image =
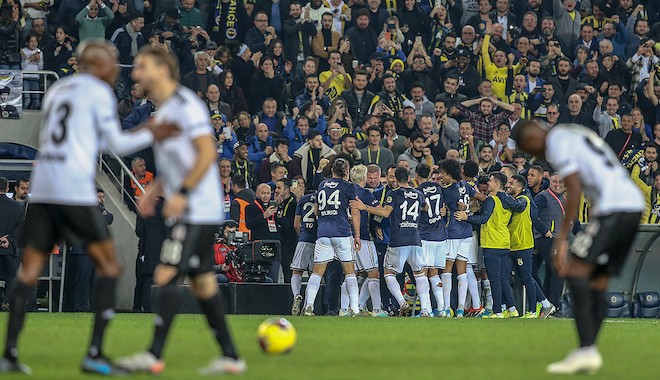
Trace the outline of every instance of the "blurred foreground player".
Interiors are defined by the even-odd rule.
[[[12,296],[12,307],[8,322],[4,358],[0,363],[0,373],[13,372],[31,373],[30,369],[18,361],[17,340],[25,318],[28,298],[33,293],[42,270],[55,243],[63,238],[84,247],[96,265],[95,304],[95,317],[91,342],[82,366],[82,371],[105,375],[115,374],[116,370],[103,355],[102,346],[105,330],[114,314],[116,283],[120,268],[106,223],[98,208],[95,182],[96,164],[100,150],[107,148],[122,156],[139,150],[174,133],[177,129],[173,124],[161,125],[150,124],[148,128],[140,128],[131,133],[123,133],[117,116],[116,99],[112,91],[118,72],[117,52],[113,44],[93,39],[80,44],[76,53],[80,61],[81,74],[60,81],[49,90],[44,103],[45,115],[41,131],[39,155],[31,179],[31,202],[27,212],[23,234],[24,256]],[[59,185],[52,186],[55,179]]]
[[[573,297],[574,313],[581,347],[572,352],[563,360],[549,365],[547,371],[554,374],[595,373],[602,365],[602,358],[595,343],[607,309],[605,294],[610,276],[617,275],[623,266],[637,229],[645,203],[643,197],[611,149],[596,133],[585,127],[574,124],[559,124],[549,131],[534,121],[526,121],[518,124],[514,130],[514,136],[519,148],[539,158],[545,158],[564,178],[568,200],[563,224],[554,242],[553,253],[554,264],[560,275],[566,277],[568,286]],[[582,190],[591,199],[593,220],[574,240],[569,248],[568,237],[572,223],[577,216]]]
[[[161,359],[167,337],[181,301],[179,282],[187,275],[191,278],[193,292],[206,316],[209,325],[224,354],[199,371],[203,375],[228,373],[239,374],[246,370],[245,362],[239,359],[227,326],[214,270],[214,253],[215,231],[224,218],[222,189],[216,161],[217,155],[208,108],[195,93],[178,84],[178,64],[175,57],[161,48],[145,47],[137,54],[132,74],[135,81],[152,95],[152,100],[159,109],[154,119],[174,123],[181,129],[181,134],[154,145],[154,152],[160,176],[138,203],[140,212],[145,216],[153,215],[155,202],[159,194],[164,194],[163,215],[170,227],[161,251],[161,261],[154,274],[154,283],[157,287],[158,304],[154,309],[156,315],[154,336],[150,347],[147,351],[117,360],[117,367],[133,372],[161,373],[166,365]]]

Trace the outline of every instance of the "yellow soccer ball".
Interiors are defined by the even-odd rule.
[[[270,318],[259,325],[258,330],[258,342],[263,352],[269,354],[278,354],[289,353],[295,345],[297,338],[297,334],[293,325],[286,318]]]

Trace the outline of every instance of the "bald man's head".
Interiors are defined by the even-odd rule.
[[[258,199],[265,204],[269,202],[271,198],[271,186],[266,183],[262,183],[257,186],[256,190],[256,194]]]
[[[458,151],[454,149],[451,149],[447,151],[446,155],[446,159],[458,160],[460,159],[460,155]]]
[[[113,86],[114,86],[119,71],[118,60],[118,52],[115,46],[110,42],[100,39],[88,39],[81,43],[76,50],[76,55],[78,58],[80,70],[95,76]]]

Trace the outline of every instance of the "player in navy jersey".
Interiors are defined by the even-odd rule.
[[[360,250],[360,215],[359,210],[350,208],[349,202],[356,198],[356,186],[346,180],[349,173],[349,164],[346,159],[338,158],[332,163],[332,170],[333,178],[324,181],[319,185],[316,197],[317,213],[318,218],[317,239],[314,252],[314,268],[306,289],[306,304],[303,315],[314,316],[314,302],[320,286],[321,278],[324,274],[328,263],[336,259],[340,261],[343,268],[349,299],[351,313],[357,315],[359,311],[358,302],[358,285],[354,270],[355,252]]]
[[[472,227],[469,223],[455,219],[455,212],[467,210],[471,198],[485,199],[484,195],[477,193],[475,188],[461,179],[461,164],[455,160],[445,160],[439,164],[441,182],[445,185],[443,189],[443,196],[445,204],[448,209],[447,222],[447,256],[444,271],[442,275],[443,292],[445,308],[445,312],[440,316],[450,317],[452,312],[450,306],[452,286],[452,272],[454,265],[456,266],[458,287],[458,306],[456,312],[456,317],[463,317],[468,288],[467,267],[467,262],[476,262],[476,251],[474,245],[476,243],[473,237]]]
[[[378,253],[379,265],[379,275],[384,279],[384,258],[389,243],[390,233],[390,223],[389,218],[385,218],[371,215],[370,221],[374,234],[373,239]],[[387,183],[373,192],[374,198],[378,201],[378,205],[383,206],[388,195],[389,191],[398,187],[394,173],[398,166],[393,164],[388,167],[386,174]],[[383,280],[381,283],[381,298],[385,310],[391,311],[393,306],[392,302],[393,300],[387,287]]]
[[[429,290],[429,282],[423,270],[425,266],[419,231],[420,214],[429,211],[424,194],[420,191],[409,186],[409,174],[406,168],[396,168],[395,175],[399,187],[395,190],[391,190],[383,206],[367,206],[358,198],[352,203],[355,209],[367,211],[368,213],[390,219],[391,227],[391,235],[389,247],[385,259],[385,279],[390,291],[399,303],[401,316],[409,314],[410,309],[401,292],[399,284],[396,279],[396,274],[402,273],[405,263],[409,263],[414,273],[417,291],[420,297],[421,317],[431,317],[431,306]]]
[[[428,208],[428,212],[422,212],[420,216],[419,227],[419,231],[426,268],[425,267],[426,274],[429,280],[431,290],[436,301],[437,307],[433,312],[433,316],[440,316],[445,310],[440,277],[439,276],[439,270],[444,270],[447,250],[446,241],[447,237],[444,216],[446,212],[442,195],[442,186],[429,180],[431,173],[429,166],[425,164],[419,164],[416,169],[416,182],[419,184],[418,189],[425,195]]]
[[[294,227],[299,236],[299,240],[297,244],[291,266],[292,274],[291,285],[292,293],[294,297],[292,308],[292,315],[299,315],[301,312],[303,298],[301,294],[302,272],[307,271],[311,273],[313,269],[314,251],[317,234],[316,196],[313,192],[302,196],[298,202],[295,210]]]
[[[369,228],[369,217],[366,211],[361,211],[360,224],[361,250],[357,252],[356,269],[357,273],[363,273],[367,276],[360,290],[358,300],[361,315],[379,317],[385,317],[389,315],[382,311],[378,265],[378,257],[375,245],[371,238]],[[369,190],[365,188],[367,180],[367,167],[363,165],[359,165],[352,168],[350,172],[350,178],[353,183],[357,185],[356,190],[357,198],[362,200],[365,204],[373,206],[378,205],[378,201]],[[345,282],[342,286],[342,306],[338,315],[343,316],[348,314],[348,296]],[[368,312],[366,304],[370,296],[372,298],[373,312]]]

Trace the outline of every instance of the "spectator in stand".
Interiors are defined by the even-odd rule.
[[[267,56],[263,56],[259,62],[259,69],[253,74],[251,88],[256,89],[251,95],[252,103],[252,113],[256,113],[259,106],[263,103],[265,99],[271,98],[280,103],[284,86],[284,81],[282,77],[276,75],[274,66],[273,59]]]
[[[361,164],[362,160],[361,152],[357,148],[356,142],[357,138],[354,134],[344,134],[340,139],[341,143],[333,148],[336,151],[338,156],[341,155],[350,157],[354,165]],[[341,131],[341,128],[338,124],[335,124],[335,127],[339,127]]]
[[[265,98],[261,106],[261,111],[256,114],[254,118],[254,124],[263,123],[267,125],[269,131],[278,135],[282,135],[283,129],[283,122],[285,117],[282,113],[277,111],[278,107],[278,102],[273,98]],[[250,134],[254,133],[254,129],[247,133]]]
[[[434,160],[431,149],[428,145],[425,138],[421,131],[415,131],[410,137],[411,146],[398,157],[397,162],[405,161],[410,169],[409,171],[414,177],[417,164],[424,163],[431,167],[434,165]]]
[[[45,18],[36,18],[31,20],[31,30],[29,34],[31,33],[37,36],[38,42],[38,47],[43,51],[48,44],[54,38],[47,29],[46,24]]]
[[[556,20],[556,25],[555,30],[557,31],[556,36],[563,46],[567,47],[574,46],[578,39],[581,23],[581,15],[576,9],[576,0],[554,0],[553,5],[553,19]]]
[[[227,117],[218,110],[214,110],[211,114],[211,119],[214,131],[213,132],[217,148],[218,157],[228,159],[233,159],[233,146],[238,140],[235,134],[227,124]]]
[[[269,26],[269,19],[266,13],[262,11],[256,13],[254,20],[254,27],[248,30],[244,41],[253,52],[261,52],[265,54],[267,51],[269,46],[273,40],[277,38],[277,34],[273,26]]]
[[[368,82],[368,74],[364,71],[357,71],[354,77],[352,86],[341,94],[342,99],[346,102],[348,111],[354,124],[354,125],[361,126],[368,117],[370,106],[374,97],[374,94],[366,89]]]
[[[268,126],[263,123],[257,123],[255,130],[255,135],[248,138],[249,147],[248,148],[248,159],[253,162],[255,166],[260,165],[263,159],[269,156],[273,153],[273,138],[269,134]]]
[[[360,9],[356,14],[356,21],[355,25],[347,30],[345,34],[351,41],[352,52],[355,59],[357,59],[360,64],[368,64],[370,55],[375,52],[378,45],[376,32],[369,27],[370,17],[369,11],[366,9]]]
[[[61,67],[66,64],[68,58],[72,55],[75,45],[69,35],[68,27],[62,26],[56,29],[55,38],[44,48],[44,69],[53,71],[57,71]]]
[[[195,70],[185,75],[181,81],[181,84],[197,93],[200,98],[204,98],[206,90],[210,85],[219,85],[219,79],[214,73],[208,70],[210,58],[207,52],[203,51],[199,51],[194,54]]]
[[[423,86],[419,83],[413,83],[410,90],[411,100],[415,108],[416,117],[418,122],[420,121],[423,116],[431,116],[435,123],[435,114],[434,105],[426,96]]]
[[[17,254],[16,250],[19,239],[19,233],[24,218],[25,210],[19,203],[6,196],[6,194],[9,190],[9,181],[5,178],[0,176],[0,216],[0,256],[0,273],[5,281],[5,285],[4,298],[0,300],[3,311],[9,310],[9,290],[13,289],[13,283],[18,267]]]
[[[152,313],[152,297],[153,275],[156,267],[160,262],[160,256],[161,250],[166,234],[166,225],[162,215],[162,208],[165,201],[161,196],[157,201],[154,207],[154,215],[146,218],[137,217],[136,222],[135,232],[139,240],[136,261],[136,283],[134,292],[133,311],[137,312]]]
[[[561,104],[567,104],[568,98],[571,94],[575,93],[578,83],[575,79],[570,76],[571,68],[571,64],[568,58],[562,57],[558,61],[556,69],[557,71],[557,75],[548,81],[553,85],[555,92],[555,97],[559,102]],[[565,0],[568,2],[575,1],[573,0]]]
[[[294,220],[297,201],[291,192],[291,181],[287,179],[282,179],[277,181],[276,185],[274,198],[278,205],[277,212],[277,219],[279,223],[278,227],[281,234],[281,256],[282,270],[284,279],[284,283],[290,283],[292,273],[290,268],[298,238],[298,234],[294,228]]]
[[[220,101],[220,92],[217,84],[210,84],[207,89],[205,93],[206,103],[210,112],[213,117],[216,110],[218,114],[222,114],[225,118],[225,121],[233,119],[233,116],[231,108],[227,103]]]
[[[245,208],[245,219],[247,228],[251,231],[251,240],[273,240],[280,241],[281,237],[279,223],[279,218],[277,218],[277,212],[278,208],[275,202],[271,203],[271,197],[272,193],[271,188],[268,184],[263,183],[256,186],[256,199]],[[280,270],[280,261],[273,261],[271,265],[268,275],[270,282],[278,282]]]
[[[395,162],[393,152],[389,149],[381,145],[381,129],[377,125],[373,125],[367,128],[368,146],[360,151],[360,154],[365,165],[374,164],[378,165],[384,173],[387,169],[387,168]]]
[[[412,68],[406,69],[399,79],[399,89],[405,94],[410,94],[413,84],[420,84],[424,90],[426,96],[434,100],[439,93],[439,91],[432,76],[430,71],[427,66],[426,57],[421,54],[416,54],[408,62],[412,62]]]
[[[248,148],[249,144],[245,141],[240,141],[234,144],[234,156],[231,162],[232,171],[232,176],[238,175],[242,177],[247,185],[248,186],[252,186],[255,170],[255,164],[248,159]]]
[[[207,14],[207,26],[211,39],[220,46],[227,46],[233,49],[234,48],[241,45],[245,40],[246,33],[250,27],[250,18],[242,1],[224,0],[212,0],[208,3]]]
[[[140,185],[146,190],[150,187],[154,180],[154,176],[152,172],[148,171],[146,165],[145,160],[141,157],[135,157],[131,162],[131,166],[132,172],[135,177]],[[136,200],[144,195],[133,180],[132,178],[130,181],[131,193]]]
[[[310,39],[316,35],[317,31],[307,7],[302,8],[300,2],[294,1],[289,5],[289,12],[290,18],[284,21],[283,26],[283,32],[285,48],[285,54],[293,63],[293,74],[297,73],[302,70],[302,66],[305,61],[306,57],[311,56],[312,50]]]
[[[132,82],[130,77],[131,71],[131,66],[135,57],[140,49],[146,44],[145,38],[141,32],[145,24],[145,20],[142,14],[137,13],[132,15],[130,20],[125,26],[121,27],[115,31],[110,39],[115,45],[119,52],[119,63],[123,66],[121,72],[119,79],[120,86],[120,92],[122,96],[126,96],[125,92],[127,92]]]
[[[503,121],[497,128],[493,134],[493,139],[489,143],[493,148],[494,156],[497,162],[501,164],[512,164],[514,156],[516,152],[516,143],[511,137],[511,128],[508,121]]]
[[[46,29],[46,16],[50,13],[50,8],[54,5],[54,0],[22,0],[20,3],[23,9],[25,16],[25,25],[23,31],[23,35],[26,36],[31,33],[35,33],[41,37]],[[34,23],[36,20],[40,20],[42,29],[38,32],[34,30]],[[40,45],[42,48],[44,45]]]
[[[503,29],[503,33],[502,37],[505,41],[508,35],[507,32],[519,26],[518,19],[511,11],[511,5],[509,0],[496,0],[496,9],[490,12],[490,18],[493,24],[498,24],[502,25]]]
[[[75,19],[79,33],[79,41],[81,42],[89,38],[105,38],[106,33],[106,29],[110,24],[114,20],[115,16],[111,9],[104,4],[102,0],[90,0],[89,4],[78,13]],[[102,16],[99,12],[99,8],[103,12]]]
[[[321,106],[324,112],[328,111],[330,105],[330,101],[320,88],[319,85],[319,78],[314,74],[308,74],[305,79],[305,90],[294,98],[293,106],[301,109],[308,105],[312,104]]]
[[[585,126],[593,130],[597,133],[599,133],[599,128],[596,124],[592,116],[582,110],[583,101],[578,94],[573,94],[568,97],[567,108],[560,111],[559,123],[573,123]]]
[[[86,0],[63,0],[59,5],[59,7],[54,25],[66,27],[67,35],[70,30],[73,33],[72,36],[77,39],[78,37],[78,30],[75,19],[79,12],[89,4]]]
[[[296,71],[296,73],[292,76],[290,86],[290,93],[295,100],[295,97],[303,92],[305,88],[305,83],[307,75],[317,75],[317,66],[316,57],[308,56],[301,65],[301,69]],[[289,103],[289,109],[293,108]]]
[[[471,123],[464,119],[459,125],[458,133],[460,137],[458,141],[450,146],[450,147],[458,152],[459,157],[463,162],[469,160],[477,161],[477,155],[481,153],[481,147],[484,145],[482,141],[474,137],[474,129]],[[492,158],[492,150],[490,154]]]
[[[598,128],[598,132],[603,139],[612,129],[621,129],[621,117],[618,113],[619,107],[618,99],[610,98],[606,102],[604,111],[601,111],[603,103],[603,98],[598,94],[597,101],[597,105],[594,109],[593,114],[593,119],[597,124]]]
[[[339,40],[342,35],[338,32],[332,30],[333,22],[333,18],[331,13],[325,13],[322,17],[320,25],[320,28],[316,34],[312,39],[312,53],[319,58],[319,71],[325,71],[329,69],[329,56],[330,52],[334,51],[338,48]]]
[[[236,84],[233,72],[229,69],[225,69],[219,76],[219,91],[220,93],[219,100],[229,105],[233,115],[237,115],[247,110],[247,103],[243,91]]]
[[[298,109],[294,107],[293,116],[288,121],[284,131],[284,135],[290,142],[289,155],[293,155],[305,142],[310,129],[310,121],[308,117],[298,114]]]
[[[331,51],[328,56],[328,61],[330,69],[319,74],[319,80],[323,89],[325,89],[325,93],[331,101],[340,96],[346,89],[350,89],[352,86],[352,78],[346,71],[341,58],[341,53],[337,51]]]
[[[121,99],[118,104],[118,112],[121,122],[125,119],[140,106],[142,105],[143,101],[147,101],[141,87],[137,82],[131,86],[130,95]]]
[[[406,138],[397,134],[396,129],[396,121],[392,118],[387,117],[382,120],[383,129],[383,137],[380,142],[381,146],[388,149],[392,151],[393,158],[398,156],[406,150]]]
[[[202,29],[206,29],[206,24],[203,19],[201,11],[195,6],[195,0],[181,0],[179,8],[181,15],[180,23],[181,23],[184,33],[190,34],[194,28],[200,27]]]
[[[22,59],[21,66],[22,70],[38,71],[43,69],[44,62],[42,53],[38,48],[38,38],[33,34],[31,34],[26,37],[24,47],[21,49],[20,54]],[[23,88],[24,92],[23,97],[23,109],[41,109],[41,103],[39,91],[39,74],[30,74],[24,73],[23,78]],[[25,91],[30,91],[34,93],[28,93]]]
[[[274,152],[267,157],[263,159],[260,165],[257,180],[261,183],[271,182],[272,178],[270,169],[272,164],[277,163],[283,165],[287,172],[287,178],[293,178],[301,174],[300,168],[296,166],[296,163],[289,154],[290,143],[288,139],[277,139],[275,142],[275,147]]]
[[[642,138],[640,133],[633,131],[633,117],[629,114],[624,114],[621,118],[620,123],[620,127],[609,131],[605,137],[605,142],[609,145],[620,160],[621,160],[626,152],[631,151],[635,151],[642,148]]]
[[[547,111],[550,106],[559,106],[559,102],[555,97],[555,92],[554,85],[549,82],[541,84],[540,88],[535,88],[533,92],[536,93],[532,101],[529,109],[533,116],[537,118],[546,119]]]
[[[548,128],[551,128],[558,124],[558,120],[560,116],[560,114],[559,107],[556,105],[552,105],[547,108],[546,115],[546,124]]]
[[[314,178],[315,174],[321,173],[328,163],[328,159],[336,155],[335,151],[323,143],[321,131],[313,130],[306,135],[306,141],[294,154],[294,159],[299,166],[308,191],[315,189]]]
[[[458,105],[457,109],[460,114],[471,122],[474,128],[476,137],[482,141],[490,141],[495,130],[501,123],[507,119],[514,110],[513,106],[491,98],[482,97],[477,99],[468,100]],[[469,110],[470,107],[479,103],[479,112],[474,112]],[[505,111],[493,115],[495,105]]]
[[[660,60],[654,53],[654,41],[645,37],[640,42],[639,48],[635,54],[627,60],[626,65],[630,71],[632,79],[630,84],[631,88],[637,88],[640,82],[649,77],[651,72],[658,64]]]
[[[323,137],[323,142],[330,147],[336,150],[335,148],[340,146],[342,139],[342,130],[341,126],[337,123],[332,123],[329,127]]]

